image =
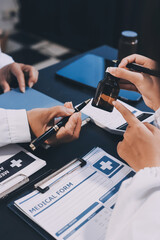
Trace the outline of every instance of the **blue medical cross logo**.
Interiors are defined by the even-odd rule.
[[[118,163],[106,156],[103,157],[92,166],[99,170],[106,174],[106,175],[110,175],[110,173],[112,173],[116,168],[120,166],[120,164]]]

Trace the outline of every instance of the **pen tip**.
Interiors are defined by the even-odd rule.
[[[112,62],[117,63],[119,61],[117,60],[112,60]]]
[[[29,145],[32,150],[34,151],[36,148],[32,142],[30,145]]]
[[[84,102],[87,104],[89,103],[91,99],[89,99]]]

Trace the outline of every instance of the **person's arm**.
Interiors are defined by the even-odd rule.
[[[24,142],[29,142],[31,139],[29,126],[27,116],[27,114],[25,110],[8,110],[0,108],[0,147],[8,144]]]
[[[160,167],[155,167],[151,168],[146,168],[137,172],[135,176],[123,182],[118,194],[118,198],[109,223],[107,231],[106,240],[125,240],[123,239],[132,240],[143,239],[148,240],[152,239],[156,240],[160,240],[160,177]]]
[[[62,143],[73,141],[79,137],[81,126],[82,121],[81,120],[81,113],[74,113],[73,115],[74,110],[72,105],[70,102],[63,105],[65,106],[58,106],[50,108],[38,109],[34,109],[26,112],[26,110],[12,110],[0,109],[0,147],[9,144],[13,143],[17,143],[30,142],[31,140],[30,129],[35,136],[38,137],[46,131],[55,124],[55,119],[60,117],[71,116],[65,126],[60,128],[58,132],[47,140],[46,139],[46,143],[52,145],[56,145]]]
[[[113,102],[114,105],[128,123],[128,126],[124,135],[124,139],[118,143],[117,150],[119,156],[123,159],[136,171],[138,171],[134,177],[127,180],[123,183],[118,194],[118,197],[109,225],[106,239],[115,240],[130,239],[134,240],[141,239],[149,240],[150,239],[160,239],[160,224],[159,222],[160,216],[160,150],[159,146],[160,140],[160,130],[148,123],[142,123],[126,108],[118,102]]]

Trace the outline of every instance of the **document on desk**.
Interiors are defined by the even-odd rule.
[[[101,149],[96,147],[83,158],[87,163],[83,168],[77,168],[74,172],[73,170],[77,167],[77,163],[67,169],[48,181],[45,185],[51,187],[48,191],[42,194],[36,190],[15,201],[14,200],[14,205],[24,214],[52,236],[57,239],[61,239],[88,240],[88,239],[97,240],[104,239],[110,217],[117,199],[117,193],[122,182],[126,179],[133,176],[135,173],[130,167],[108,154]]]
[[[112,112],[110,112],[100,109],[91,105],[92,101],[90,101],[88,105],[82,109],[82,113],[86,114],[90,117],[92,122],[93,122],[100,127],[112,133],[118,134],[122,135],[124,132],[126,128],[126,122],[125,120],[119,111],[115,108],[114,108]],[[134,107],[122,101],[118,100],[116,101],[118,101],[131,111],[135,116],[136,117],[142,121],[153,123],[154,117],[153,113],[151,112],[145,112],[141,111]]]
[[[24,184],[29,181],[29,176],[30,176],[39,170],[47,164],[44,160],[40,159],[34,155],[23,148],[16,144],[12,144],[0,148],[0,199],[6,196],[13,191]]]

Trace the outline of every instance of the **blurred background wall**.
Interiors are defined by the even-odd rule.
[[[13,21],[11,21],[11,27],[20,30],[40,36],[51,41],[56,42],[70,48],[80,51],[84,51],[105,44],[118,48],[118,39],[122,30],[133,30],[137,32],[139,36],[139,53],[140,53],[155,59],[160,59],[160,0],[0,0],[0,28],[4,26],[1,20],[5,16],[7,16],[7,12],[4,11],[7,2],[10,2],[10,11],[8,13],[8,18],[12,16]]]

